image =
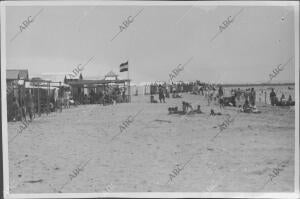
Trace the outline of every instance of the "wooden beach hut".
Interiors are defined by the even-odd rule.
[[[131,102],[130,91],[130,80],[128,79],[118,79],[118,76],[112,73],[110,73],[106,75],[104,79],[100,80],[88,80],[84,79],[66,80],[66,83],[71,86],[70,87],[71,92],[74,100],[84,104],[97,103],[101,103],[105,104],[105,96],[114,96],[114,93],[118,90],[122,90],[125,92],[122,99],[116,98],[114,100],[119,103],[122,102]]]

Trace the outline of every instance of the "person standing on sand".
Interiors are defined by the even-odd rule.
[[[267,94],[265,90],[264,94],[265,98],[265,104],[267,104]]]
[[[14,121],[18,121],[20,116],[20,107],[18,102],[14,96],[13,98],[12,113],[12,120]]]
[[[124,103],[126,99],[125,91],[125,87],[122,93],[122,99]]]
[[[238,102],[240,102],[241,92],[240,88],[238,88],[238,90],[236,92],[236,97]]]
[[[283,93],[280,99],[280,104],[282,105],[286,105],[287,101],[284,94]]]
[[[99,105],[104,104],[103,99],[103,93],[100,89],[99,96]]]
[[[220,109],[223,107],[224,109],[223,104],[223,96],[224,94],[222,86],[220,86],[218,92],[219,101]]]
[[[70,95],[71,95],[70,91],[66,91],[68,92],[65,92],[65,104],[66,108],[70,108]]]
[[[21,120],[22,122],[24,118],[25,121],[27,121],[26,116],[26,108],[25,104],[26,106],[25,102],[25,98],[23,95],[19,97],[20,115],[21,113]]]
[[[207,93],[208,97],[208,106],[210,106],[211,101],[212,103],[213,97],[213,90],[209,89],[208,89]]]
[[[30,118],[30,121],[32,121],[33,115],[33,111],[34,107],[33,98],[30,92],[31,91],[27,91],[25,99],[26,113],[28,113]]]
[[[270,94],[271,105],[273,106],[276,105],[276,92],[275,94],[273,87],[272,90]]]
[[[288,100],[289,104],[290,103],[292,102],[292,98],[291,95],[289,95]]]
[[[250,97],[249,95],[250,100],[250,104],[253,108],[255,105],[256,97],[256,93],[254,89],[255,88],[251,88]]]
[[[224,95],[223,90],[222,86],[220,86],[218,91],[218,95],[220,98],[223,97],[223,93]]]
[[[162,100],[161,102],[162,99],[165,104],[165,98],[163,89],[161,85],[159,85],[159,90],[158,88],[159,94],[159,99],[161,104]]]
[[[248,96],[249,98],[249,95],[248,88],[247,88],[244,93],[245,102],[247,99],[249,102]]]
[[[259,95],[259,102],[260,104],[262,100],[263,90],[260,90]]]

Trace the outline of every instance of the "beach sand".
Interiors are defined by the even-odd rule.
[[[13,139],[21,122],[8,122],[9,152],[9,163],[10,193],[57,193],[106,192],[109,185],[109,192],[263,192],[290,192],[294,190],[294,152],[295,112],[287,107],[272,107],[268,105],[257,105],[262,114],[237,113],[237,108],[226,106],[222,116],[209,116],[210,107],[220,111],[216,105],[209,107],[203,96],[184,94],[182,99],[166,99],[167,103],[149,104],[150,96],[132,96],[132,103],[106,106],[96,105],[85,105],[64,109],[62,113],[53,113],[35,119],[23,132]],[[176,106],[180,107],[183,100],[192,103],[195,108],[199,103],[204,114],[188,115],[168,115],[168,106]],[[214,136],[220,132],[218,125],[222,124],[227,118],[225,114],[229,114],[235,120],[213,140]],[[120,134],[120,125],[131,115],[137,115],[124,131]],[[270,181],[269,175],[273,173],[273,169],[281,167],[280,172]],[[76,168],[82,168],[76,176],[71,179],[70,176]],[[178,166],[183,169],[175,175],[171,173]],[[170,181],[170,173],[174,176]]]

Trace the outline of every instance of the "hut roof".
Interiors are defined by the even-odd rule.
[[[130,80],[128,79],[121,80],[117,79],[118,80],[84,80],[70,81],[67,83],[71,86],[76,86],[89,85],[93,84],[92,85],[98,84],[99,85],[111,84],[110,83],[120,84],[128,82],[130,82]]]
[[[23,69],[19,70],[15,69],[7,69],[6,72],[6,79],[9,80],[14,80],[23,79],[28,80],[29,78],[29,74],[27,69]]]
[[[105,76],[106,77],[117,77],[119,76],[112,71],[108,72]]]

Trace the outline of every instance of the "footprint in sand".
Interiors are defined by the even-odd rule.
[[[209,147],[207,147],[207,150],[212,151],[214,151],[214,149]]]
[[[271,161],[269,161],[265,164],[270,165],[274,163]]]
[[[262,175],[268,171],[270,169],[266,168],[262,170],[256,170],[258,171],[249,172],[252,174],[258,175]]]

